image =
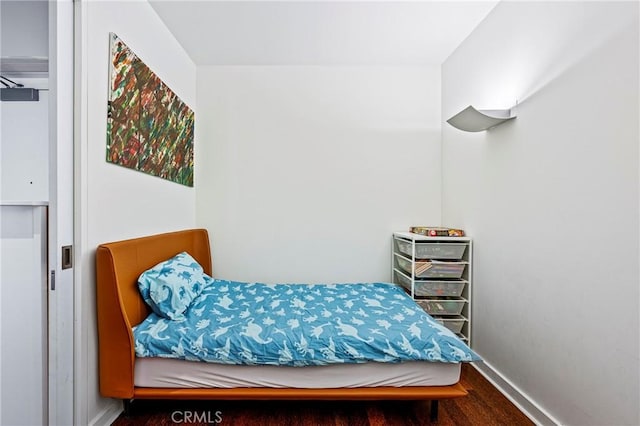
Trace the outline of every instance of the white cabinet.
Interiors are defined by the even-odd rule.
[[[415,301],[429,314],[455,333],[470,346],[471,328],[472,248],[472,239],[465,237],[437,237],[425,236],[408,232],[394,232],[392,242],[392,282],[402,285]]]

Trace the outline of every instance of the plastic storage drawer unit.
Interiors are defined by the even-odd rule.
[[[415,243],[415,258],[420,259],[439,259],[458,260],[462,259],[467,246],[466,244],[462,243],[432,242],[434,243]],[[411,257],[412,255],[412,243],[403,240],[395,239],[399,251],[404,254]]]

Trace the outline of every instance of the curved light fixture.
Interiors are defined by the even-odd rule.
[[[511,110],[477,110],[473,106],[469,106],[446,121],[451,125],[463,131],[474,132],[484,131],[516,117],[515,115],[511,115]]]

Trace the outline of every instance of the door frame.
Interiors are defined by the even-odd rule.
[[[62,269],[62,246],[74,245],[74,202],[74,156],[73,76],[74,68],[74,8],[72,0],[49,0],[49,92],[50,96],[49,117],[49,174],[48,253],[49,272],[48,277],[48,412],[49,425],[74,425],[74,285],[73,268]]]

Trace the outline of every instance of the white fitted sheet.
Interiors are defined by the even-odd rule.
[[[137,387],[172,388],[226,388],[249,387],[290,388],[344,388],[390,386],[394,387],[411,386],[442,386],[459,382],[461,368],[459,363],[445,363],[418,361],[385,364],[373,362],[360,364],[339,364],[305,367],[249,365],[231,365],[163,358],[135,358],[134,383]]]

